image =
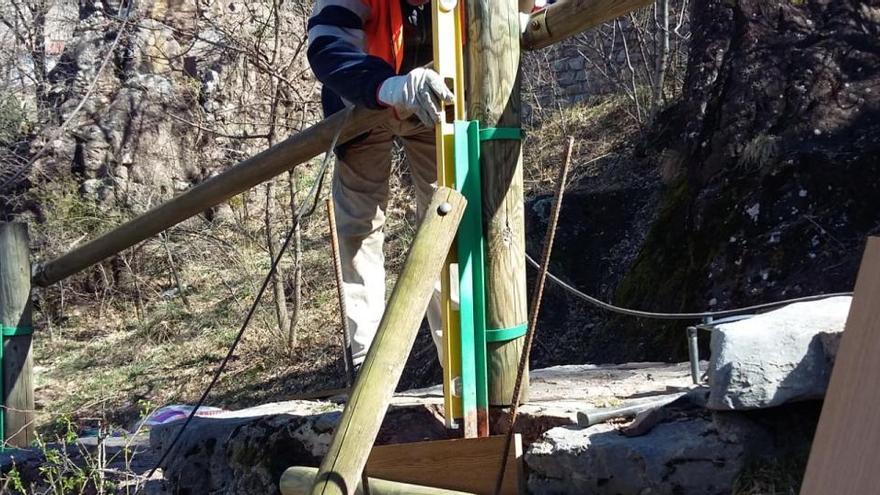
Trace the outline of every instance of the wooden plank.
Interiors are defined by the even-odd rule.
[[[29,240],[26,223],[0,223],[0,326],[6,336],[2,337],[2,390],[3,422],[4,440],[8,446],[26,448],[35,440],[32,335],[32,327]]]
[[[880,398],[880,237],[869,238],[857,280],[854,296],[813,443],[804,481],[800,495],[858,495],[876,493],[880,482]]]
[[[363,489],[363,481],[355,491],[355,495],[471,495],[466,492],[450,490],[391,481],[370,477],[368,481],[369,491]],[[318,468],[310,467],[296,466],[287,469],[282,475],[279,485],[282,495],[307,495],[318,472]]]
[[[523,179],[521,141],[508,139],[482,142],[480,156],[483,192],[483,209],[486,244],[486,323],[489,330],[513,328],[525,324],[527,320]],[[467,3],[468,35],[468,118],[478,120],[481,128],[521,128],[521,108],[519,84],[520,49],[518,0],[474,0]],[[503,406],[511,404],[515,377],[524,339],[519,337],[505,342],[489,342],[487,354],[488,393],[490,405]],[[527,386],[523,387],[523,399],[527,398]]]
[[[349,494],[354,493],[406,361],[427,308],[434,286],[459,225],[466,203],[462,195],[452,189],[440,187],[435,193],[416,234],[406,261],[392,293],[377,332],[343,413],[312,489],[312,494]]]
[[[481,494],[492,495],[503,449],[504,436],[447,440],[378,446],[373,449],[365,471],[367,476],[402,482]],[[506,472],[501,494],[510,495],[521,493],[522,473],[522,448],[521,437],[517,434],[508,458]]]

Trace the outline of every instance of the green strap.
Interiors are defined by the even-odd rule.
[[[526,334],[528,323],[524,323],[513,327],[500,329],[491,329],[487,330],[487,336],[486,338],[487,342],[499,342],[513,340]]]
[[[519,128],[482,128],[479,132],[479,137],[480,141],[497,140],[522,140],[523,131]]]
[[[17,327],[5,326],[1,326],[0,330],[2,330],[2,336],[8,337],[17,336],[29,335],[33,334],[33,327],[27,326]]]
[[[465,426],[465,435],[469,434],[468,428],[473,428],[475,434],[478,430],[477,419],[477,384],[478,380],[477,359],[476,295],[483,289],[475,280],[474,273],[480,266],[477,257],[476,249],[481,239],[481,207],[478,163],[471,160],[471,152],[468,141],[469,130],[476,129],[476,122],[456,120],[454,124],[454,148],[455,182],[457,190],[461,192],[467,200],[465,211],[459,226],[457,241],[459,277],[459,307],[461,347],[461,394],[462,410]]]

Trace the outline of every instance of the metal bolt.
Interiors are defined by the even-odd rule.
[[[451,204],[447,202],[442,202],[438,207],[438,213],[440,216],[444,216],[450,212],[452,211],[452,206]]]

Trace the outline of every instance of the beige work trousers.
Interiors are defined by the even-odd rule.
[[[355,365],[362,363],[373,340],[385,308],[384,226],[389,195],[393,141],[396,137],[403,146],[414,185],[419,221],[423,216],[436,186],[435,132],[414,119],[394,120],[373,129],[366,137],[348,145],[336,163],[332,186],[332,194],[335,206],[343,277],[344,296],[350,332],[350,344]],[[427,316],[433,339],[442,363],[442,327],[439,282],[427,309]]]

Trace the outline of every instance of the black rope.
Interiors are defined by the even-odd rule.
[[[332,154],[342,130],[347,122],[353,107],[343,110],[346,114],[333,138],[329,149],[325,154],[322,164],[316,175],[315,180],[309,193],[308,200],[303,202],[297,210],[291,227],[277,255],[273,260],[269,271],[265,277],[260,288],[253,301],[241,326],[226,355],[216,370],[209,384],[161,457],[147,475],[147,479],[151,478],[173,451],[186,429],[190,425],[198,410],[202,406],[233,355],[258,307],[262,297],[276,271],[280,262],[296,232],[296,228],[302,218],[310,216],[315,210],[319,199],[320,193]],[[306,212],[306,205],[311,202],[311,206]]]
[[[755,305],[746,307],[726,310],[692,313],[675,313],[653,312],[620,307],[606,302],[589,295],[568,284],[552,273],[548,272],[548,278],[565,290],[576,297],[590,304],[614,313],[641,318],[671,320],[686,320],[712,318],[739,315],[766,309],[774,308],[798,302],[805,302],[840,296],[852,296],[853,292],[843,292],[808,296]],[[538,268],[538,264],[526,253],[527,260],[532,267]]]

